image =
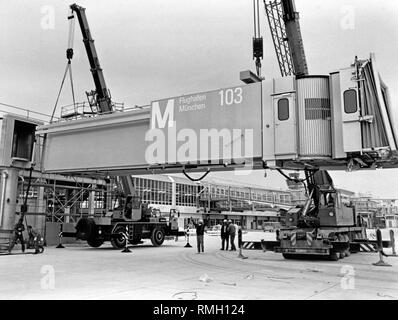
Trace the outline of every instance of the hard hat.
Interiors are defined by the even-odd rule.
[[[226,218],[225,220],[224,218],[223,222],[227,222]]]
[[[228,220],[229,223],[232,223],[232,220]]]

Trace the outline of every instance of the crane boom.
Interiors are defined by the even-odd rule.
[[[282,0],[282,4],[284,13],[283,19],[285,23],[287,39],[291,52],[296,75],[308,75],[308,70],[301,32],[299,21],[299,14],[296,10],[294,0]]]
[[[103,73],[100,64],[92,36],[90,30],[84,8],[76,4],[72,4],[70,7],[71,9],[76,15],[78,19],[83,38],[83,40],[86,50],[90,66],[90,69],[94,80],[95,86],[95,91],[87,93],[89,100],[91,109],[97,108],[96,112],[100,113],[111,112],[113,108],[109,91],[106,85]],[[93,98],[90,102],[90,95]]]
[[[70,6],[72,11],[76,13],[82,34],[85,47],[95,85],[96,90],[87,94],[91,108],[94,113],[106,113],[114,111],[114,109],[108,88],[106,87],[105,80],[99,60],[92,37],[85,12],[86,9],[76,4]],[[135,194],[135,190],[134,185],[130,176],[120,176],[121,188],[126,195],[131,194]],[[90,96],[94,98],[90,100]]]
[[[265,8],[276,53],[280,69],[282,76],[288,76],[295,75],[299,76],[308,75],[308,68],[303,43],[299,21],[299,14],[296,10],[294,0],[276,0],[267,4],[265,0],[264,0]]]

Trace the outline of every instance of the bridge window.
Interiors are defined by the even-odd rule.
[[[289,119],[289,101],[287,98],[283,98],[278,101],[278,120],[280,121],[284,121]]]
[[[348,90],[347,89],[344,93],[344,107],[345,113],[349,114],[356,113],[358,109],[357,102],[357,97],[356,90],[352,89]]]

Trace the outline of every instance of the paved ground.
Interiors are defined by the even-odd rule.
[[[195,248],[184,248],[185,241],[166,241],[162,247],[154,248],[148,244],[132,247],[132,253],[122,253],[107,245],[98,249],[70,245],[65,249],[47,248],[42,255],[23,255],[18,253],[6,256],[0,256],[0,299],[208,299],[212,300],[249,299],[398,299],[398,258],[391,257],[386,259],[393,267],[376,267],[371,264],[378,261],[378,255],[373,253],[364,253],[354,254],[336,262],[322,261],[284,260],[282,256],[276,253],[257,251],[243,251],[248,258],[244,260],[240,259],[237,252],[220,251],[218,237],[209,236],[205,237],[205,254],[197,254]],[[274,234],[254,233],[245,235],[246,239],[267,238],[272,239]],[[190,244],[196,245],[196,239],[192,236]]]

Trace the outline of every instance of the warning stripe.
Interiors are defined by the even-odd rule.
[[[360,250],[364,252],[376,252],[377,250],[377,249],[373,244],[361,243],[360,246]]]
[[[291,236],[291,242],[292,246],[295,246],[296,244],[296,233],[293,233]]]
[[[254,243],[252,242],[244,242],[243,244],[243,248],[246,249],[252,249],[254,247]]]
[[[312,239],[313,241],[312,237],[312,233],[311,232],[307,232],[306,235],[307,242],[308,246],[311,246],[312,244]]]
[[[262,248],[262,243],[258,241],[246,241],[242,243],[242,247],[243,249],[254,250],[261,250]]]

